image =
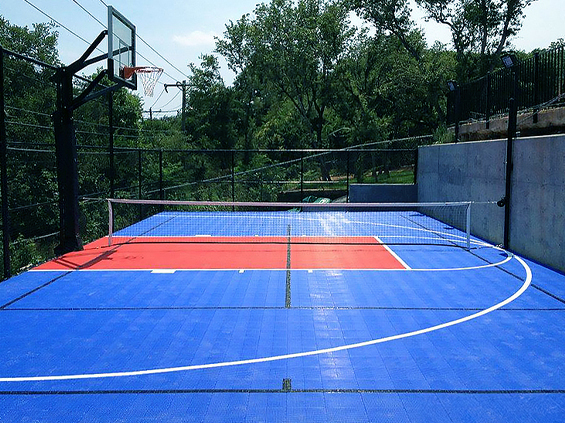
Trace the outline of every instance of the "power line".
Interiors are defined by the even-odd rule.
[[[136,32],[136,37],[143,43],[152,51],[156,54],[169,65],[184,77],[189,77],[154,48],[144,39]],[[105,24],[98,19],[89,11],[76,0],[71,0],[76,4],[93,19],[97,21],[102,27],[107,28]],[[142,55],[141,53],[137,52],[137,55],[145,60],[152,65],[158,67],[157,65]],[[177,80],[173,76],[166,72],[163,73],[173,80]],[[99,0],[106,8],[109,5],[103,0]],[[157,103],[158,99],[154,102],[153,106]],[[164,85],[163,82],[159,84]]]
[[[137,33],[136,34],[137,38],[141,41],[169,65],[176,70],[182,75],[186,77],[188,77],[188,76],[174,65],[167,59],[162,55],[147,42]],[[100,1],[104,6],[108,7],[108,5],[104,0],[100,0]],[[167,75],[172,79],[175,80],[172,76],[165,73]],[[75,1],[76,3],[76,0],[72,0]]]
[[[144,110],[143,113],[149,114],[147,113],[160,114],[164,114],[176,112],[178,113],[180,109],[164,110],[158,109],[160,110]],[[164,130],[163,132],[165,132]]]
[[[140,40],[159,56],[161,58],[175,69],[180,73],[184,75],[180,70],[173,65],[165,58],[159,53],[143,39],[139,35],[136,31],[136,37]],[[76,4],[93,19],[100,24],[103,28],[107,29],[107,25],[105,24],[97,18],[89,11],[76,0],[71,0]],[[136,50],[136,54],[140,57],[144,59],[150,64],[156,67],[158,67],[157,65],[145,57],[140,53]],[[174,80],[176,79],[166,72],[163,72],[172,79]],[[101,0],[102,4],[108,7],[106,3]],[[23,1],[29,1],[25,0]]]
[[[76,0],[71,0],[76,4],[92,18],[96,21],[103,27],[106,29],[106,25],[103,23],[90,12],[84,7]]]
[[[24,0],[27,4],[45,16],[51,21],[57,25],[63,28],[80,40],[89,45],[92,43],[90,42],[54,18],[37,6],[33,4],[30,0]],[[141,41],[156,54],[174,69],[184,76],[188,76],[175,66],[154,48],[146,41],[136,33],[136,37]],[[80,8],[104,28],[108,28],[104,23],[97,18],[87,9],[76,0],[71,0]],[[158,67],[157,65],[137,51],[137,55],[145,60],[152,65]],[[166,72],[163,73],[173,80],[177,80],[173,76]],[[99,0],[104,6],[109,7],[103,0]],[[99,48],[97,48],[99,52],[106,53]],[[176,96],[171,100],[164,107],[170,103]],[[164,82],[159,84],[164,86]],[[156,104],[156,100],[154,104]]]
[[[164,105],[161,107],[165,107],[167,106],[180,95],[181,91],[178,91],[176,95]]]
[[[164,85],[163,88],[161,92],[150,108],[153,108],[158,101],[159,101],[161,97],[166,91]]]
[[[141,41],[168,64],[176,70],[185,77],[186,77],[188,78],[189,77],[185,74],[174,65],[157,51],[142,38],[138,35],[140,34],[136,34],[136,35]]]
[[[63,28],[87,44],[91,44],[91,43],[58,21],[42,10],[38,7],[33,4],[28,0],[24,0],[24,3],[25,2],[32,7],[45,16],[57,25]],[[98,49],[96,49],[102,52],[104,52],[102,50]]]

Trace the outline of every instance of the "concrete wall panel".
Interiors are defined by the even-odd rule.
[[[518,253],[565,272],[565,134],[541,137],[521,138],[514,142],[514,169],[512,181],[510,248]],[[505,170],[506,140],[494,140],[421,147],[419,151],[418,178],[418,201],[497,201],[505,195]],[[472,213],[472,229],[474,234],[497,244],[503,241],[504,209],[491,205],[474,205]]]

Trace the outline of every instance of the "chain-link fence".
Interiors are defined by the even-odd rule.
[[[300,201],[310,195],[347,199],[350,183],[414,183],[417,149],[419,145],[432,143],[431,136],[379,142],[335,150],[213,150],[140,148],[139,145],[157,144],[144,141],[167,137],[167,132],[148,133],[135,125],[131,127],[112,127],[107,117],[110,98],[101,95],[74,123],[76,131],[80,217],[79,222],[81,240],[86,243],[104,236],[108,233],[108,211],[105,199],[110,197],[140,199],[254,201]],[[56,109],[57,87],[51,79],[56,68],[2,49],[3,66],[0,81],[1,102],[4,113],[0,115],[2,178],[2,261],[1,275],[5,278],[53,257],[60,240],[60,205],[55,140],[52,116]],[[141,219],[156,210],[138,207],[133,218]],[[77,91],[85,84],[84,78],[76,80]]]

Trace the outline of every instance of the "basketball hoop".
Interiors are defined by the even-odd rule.
[[[143,85],[145,95],[150,97],[154,96],[153,95],[154,88],[164,70],[161,68],[149,66],[145,66],[143,67],[123,67],[122,71],[124,79],[129,79],[135,74],[137,74]]]

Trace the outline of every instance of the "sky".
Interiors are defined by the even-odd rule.
[[[242,15],[253,12],[259,0],[169,0],[165,1],[152,0],[1,0],[0,14],[12,24],[30,27],[35,23],[57,21],[59,57],[63,63],[69,64],[79,58],[107,24],[107,5],[111,5],[136,25],[137,34],[143,39],[137,41],[137,64],[162,67],[164,71],[155,90],[154,97],[145,97],[140,83],[137,91],[144,103],[144,110],[152,109],[158,117],[159,111],[174,114],[181,106],[180,90],[171,86],[166,93],[163,84],[171,84],[188,79],[190,75],[188,63],[200,63],[199,55],[212,53],[214,49],[214,36],[221,37],[227,23],[240,19]],[[565,37],[562,21],[565,14],[565,0],[537,0],[525,10],[526,15],[521,32],[511,41],[515,48],[526,51],[548,47],[552,41]],[[413,3],[413,20],[424,30],[429,46],[437,40],[449,46],[451,33],[445,26],[425,21],[423,12]],[[224,61],[220,60],[222,75],[226,84],[230,84],[234,77]],[[104,53],[108,50],[106,40],[99,46]],[[96,68],[88,68],[83,73],[92,74]],[[354,23],[361,24],[361,20],[353,19]],[[106,66],[104,61],[98,66]]]

